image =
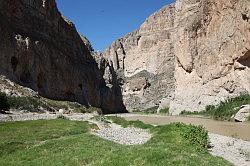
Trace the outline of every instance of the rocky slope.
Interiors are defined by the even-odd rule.
[[[77,32],[73,23],[62,17],[56,6],[55,0],[17,0],[13,1],[9,0],[0,0],[0,30],[1,34],[0,53],[0,74],[6,76],[10,79],[36,91],[42,96],[54,99],[76,101],[85,105],[90,106],[101,107],[106,113],[115,112],[123,112],[125,109],[119,92],[120,88],[111,88],[107,87],[97,64],[91,54],[87,38],[81,38]]]
[[[189,111],[201,111],[208,105],[214,105],[225,99],[236,96],[243,92],[250,92],[250,0],[223,0],[219,1],[213,0],[177,0],[175,4],[163,8],[149,17],[139,29],[114,42],[104,53],[105,57],[109,59],[109,63],[115,70],[123,86],[122,92],[125,104],[129,110],[146,108],[160,105],[160,108],[169,107],[172,114],[177,114],[184,110]]]

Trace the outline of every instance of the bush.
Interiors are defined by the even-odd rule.
[[[60,101],[52,100],[44,98],[28,97],[23,96],[21,97],[6,97],[5,95],[5,100],[2,100],[1,98],[1,106],[3,101],[7,102],[9,107],[15,109],[19,109],[26,110],[31,112],[35,112],[39,111],[39,107],[41,107],[47,110],[52,110],[52,111],[61,109],[70,110],[70,109],[74,111],[71,112],[78,113],[87,113],[98,112],[100,115],[102,110],[98,108],[92,107],[87,108],[82,105],[79,104],[74,102],[64,101]]]
[[[148,114],[156,114],[157,112],[158,106],[154,106],[156,107],[152,107],[144,110],[141,112]]]
[[[68,118],[62,115],[60,115],[56,118],[59,119],[68,120]]]
[[[37,111],[39,107],[39,106],[43,107],[47,108],[46,107],[43,102],[41,102],[38,98],[30,97],[8,97],[8,100],[11,108],[17,109],[21,109],[31,111],[31,112],[33,111]]]
[[[205,128],[201,126],[187,125],[186,125],[182,123],[174,123],[174,125],[182,131],[181,134],[186,140],[193,144],[199,145],[200,146],[204,148],[207,148],[208,144],[208,133],[205,129]]]
[[[201,113],[197,112],[191,112],[184,110],[179,114],[182,115],[199,115]]]
[[[0,93],[0,112],[2,110],[6,111],[10,109],[10,105],[8,101],[8,99],[5,93]]]
[[[114,123],[123,126],[121,127],[126,127],[124,128],[132,126],[137,128],[148,129],[152,128],[153,126],[149,124],[146,124],[138,120],[136,121],[128,121],[123,118],[115,116],[107,116],[106,118]]]
[[[169,115],[169,108],[165,108],[163,109],[162,109],[158,112],[161,114],[165,114]]]
[[[230,99],[224,102],[221,102],[217,107],[213,106],[208,106],[206,109],[203,113],[204,114],[210,116],[214,119],[221,120],[230,120],[232,116],[236,114],[239,110],[241,106],[246,104],[250,104],[250,95],[248,94],[241,94],[241,95],[235,98]]]
[[[202,115],[210,117],[217,120],[231,120],[231,117],[237,113],[242,105],[250,104],[250,95],[248,94],[241,94],[241,95],[235,98],[229,99],[226,101],[222,102],[217,106],[212,106],[210,105],[206,107],[204,111],[200,112],[188,112],[184,111],[180,114],[185,115]]]

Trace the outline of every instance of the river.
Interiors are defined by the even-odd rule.
[[[201,125],[207,130],[212,133],[218,134],[226,136],[233,137],[241,139],[248,141],[250,141],[250,124],[249,122],[245,123],[232,122],[222,121],[218,121],[210,119],[203,118],[197,117],[193,117],[173,116],[169,116],[149,115],[145,115],[129,114],[125,114],[121,116],[123,117],[127,120],[139,120],[145,123],[149,124],[158,125],[162,125],[169,124],[175,122],[182,122],[186,124]]]

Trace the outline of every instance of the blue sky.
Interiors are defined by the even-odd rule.
[[[95,50],[101,51],[108,47],[113,41],[136,29],[144,22],[147,17],[164,6],[175,1],[173,0],[56,0],[58,7],[62,14],[74,22],[79,33],[87,37],[91,42]]]

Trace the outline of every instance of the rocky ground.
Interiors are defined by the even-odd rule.
[[[211,146],[210,153],[216,156],[218,156],[222,157],[227,160],[231,162],[237,166],[249,166],[250,164],[250,142],[237,139],[230,137],[223,136],[216,134],[209,133],[210,144]]]
[[[118,125],[95,120],[91,119],[97,114],[44,114],[27,113],[23,114],[0,114],[0,122],[13,121],[23,121],[30,120],[47,119],[66,118],[70,120],[84,121],[88,121],[97,125],[99,129],[91,132],[100,137],[120,144],[129,145],[134,145],[143,144],[147,142],[151,138],[151,134],[146,130],[131,127],[127,128],[124,128]],[[237,166],[250,166],[250,142],[239,139],[233,138],[211,133],[209,133],[209,138],[211,147],[209,150],[212,155],[218,156],[224,158],[232,163]]]
[[[37,120],[42,120],[57,119],[59,115],[53,114],[37,114],[31,113],[28,113],[24,114],[0,114],[0,122],[16,121],[20,121]]]
[[[115,124],[112,124],[107,127],[104,127],[99,130],[95,133],[94,134],[100,137],[108,140],[113,141],[120,144],[129,145],[137,145],[146,143],[151,137],[151,135],[149,132],[145,130],[132,127],[124,128],[120,126]]]
[[[48,114],[30,113],[17,113],[15,114],[0,114],[0,122],[17,121],[21,121],[38,120],[48,120],[52,119],[63,118],[71,120],[82,121],[87,121],[89,120],[97,114],[88,113],[84,114],[76,114],[78,113],[70,114]]]

